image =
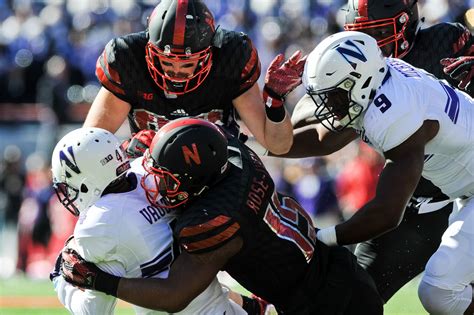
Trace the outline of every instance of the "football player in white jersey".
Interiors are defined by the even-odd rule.
[[[52,156],[53,185],[61,202],[70,212],[79,217],[74,232],[73,245],[68,244],[88,260],[97,264],[100,268],[113,274],[128,277],[153,277],[166,278],[171,264],[179,252],[173,242],[172,229],[176,214],[168,208],[160,208],[150,204],[140,183],[144,170],[141,164],[141,158],[130,163],[120,146],[120,142],[111,132],[98,128],[80,128],[65,135],[56,146]],[[52,279],[60,301],[72,314],[113,314],[116,303],[115,297],[96,291],[77,289],[55,273]],[[184,310],[176,312],[172,297],[168,311],[180,314],[248,314],[241,307],[228,298],[227,290],[215,279],[208,288],[192,301]],[[135,306],[136,314],[152,314],[158,312]]]
[[[419,289],[419,296],[426,310],[432,314],[473,314],[474,248],[474,101],[469,95],[454,88],[424,71],[410,65],[399,59],[384,58],[374,39],[362,33],[349,31],[332,35],[320,43],[309,55],[304,71],[303,80],[307,93],[306,105],[300,108],[303,114],[311,113],[319,123],[314,131],[315,137],[307,150],[313,155],[325,155],[337,151],[353,140],[359,137],[385,157],[386,163],[379,180],[375,197],[361,208],[348,221],[318,231],[317,238],[329,245],[339,245],[352,244],[371,239],[397,227],[403,215],[404,210],[421,176],[431,180],[443,193],[456,202],[457,208],[450,217],[450,225],[443,235],[441,245],[428,262]],[[428,205],[419,209],[419,215],[437,209]]]

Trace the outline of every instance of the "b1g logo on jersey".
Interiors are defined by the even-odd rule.
[[[202,113],[197,115],[190,115],[183,110],[176,111],[169,113],[168,117],[163,115],[156,114],[152,112],[145,109],[133,109],[133,120],[138,128],[142,130],[145,129],[149,129],[157,131],[170,121],[176,119],[176,117],[191,117],[204,119],[209,121],[213,123],[218,123],[223,121],[223,110],[217,109],[213,109],[206,113]],[[176,114],[180,114],[176,116]],[[171,116],[171,118],[167,118]]]

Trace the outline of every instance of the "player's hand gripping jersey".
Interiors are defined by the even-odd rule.
[[[172,230],[176,220],[175,211],[150,205],[140,184],[141,175],[144,171],[142,167],[141,158],[134,161],[128,176],[136,188],[128,192],[117,194],[107,194],[86,211],[81,212],[79,219],[74,232],[75,248],[79,254],[89,261],[96,263],[99,268],[112,274],[127,277],[140,277],[147,278],[151,277],[166,278],[171,264],[179,253],[177,244],[173,243]],[[62,304],[73,314],[113,314],[116,303],[115,297],[100,292],[88,290],[81,290],[68,283],[61,277],[55,277],[55,289]],[[211,285],[178,314],[220,314],[232,311],[232,305],[216,278]],[[160,314],[162,313],[135,306],[136,314]]]
[[[116,38],[109,42],[97,62],[96,75],[103,86],[119,98],[131,104],[132,108],[129,117],[133,132],[143,129],[157,130],[170,120],[189,116],[202,118],[214,122],[220,122],[231,129],[236,134],[238,128],[235,121],[232,100],[241,95],[254,85],[260,75],[260,63],[257,52],[250,40],[245,34],[218,29],[215,35],[213,46],[213,63],[209,74],[205,81],[194,91],[180,95],[168,95],[158,87],[148,72],[145,57],[145,47],[148,40],[145,32],[136,33]]]

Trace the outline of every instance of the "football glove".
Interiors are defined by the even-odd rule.
[[[62,250],[60,251],[55,263],[54,268],[52,272],[50,273],[49,278],[51,281],[58,276],[62,275],[60,269],[63,261],[62,258]],[[74,235],[70,235],[64,244],[64,247],[67,247],[68,243],[74,238]]]
[[[74,249],[65,247],[62,252],[62,261],[60,270],[61,274],[65,280],[73,285],[82,289],[90,289],[99,291],[116,297],[119,282],[121,278],[107,273],[101,270],[93,263],[85,261]]]
[[[284,58],[283,54],[277,55],[271,63],[266,73],[265,80],[265,84],[263,90],[263,97],[265,104],[269,107],[281,107],[287,94],[294,90],[302,81],[301,76],[302,76],[307,56],[302,57],[301,51],[296,51],[289,59],[282,64]]]
[[[453,79],[459,82],[458,87],[459,88],[466,91],[474,90],[474,84],[472,84],[472,80],[474,76],[474,56],[463,56],[456,58],[444,58],[439,62],[444,66],[443,71],[447,74]]]
[[[242,308],[250,315],[264,315],[267,313],[267,309],[270,304],[266,301],[253,294],[249,297],[242,295],[243,303]]]
[[[123,142],[121,146],[125,151],[127,155],[130,159],[134,159],[142,156],[149,147],[154,137],[156,132],[152,130],[141,130],[137,133],[133,134],[131,139]]]

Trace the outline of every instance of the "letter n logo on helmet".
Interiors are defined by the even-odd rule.
[[[186,164],[190,165],[191,167],[191,159],[195,164],[200,165],[201,163],[201,161],[199,153],[197,147],[195,143],[194,143],[190,146],[192,146],[192,152],[190,148],[186,146],[182,146],[183,155],[185,159]]]
[[[77,174],[80,174],[81,172],[75,160],[74,154],[72,146],[71,146],[67,148],[67,151],[72,159],[72,160],[67,156],[65,151],[61,150],[59,153],[59,157],[61,164],[61,166],[64,162],[69,169]],[[71,177],[70,173],[66,170],[66,176],[67,178]]]
[[[352,67],[355,71],[357,67],[357,62],[354,62],[350,60],[354,58],[364,62],[368,61],[367,60],[367,59],[363,53],[351,40],[347,40],[342,44],[336,48],[336,49]]]

